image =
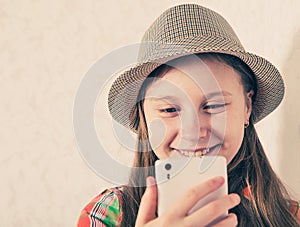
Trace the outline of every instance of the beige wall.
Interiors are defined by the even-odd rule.
[[[72,126],[72,111],[74,98],[81,79],[92,63],[115,48],[139,41],[145,29],[162,11],[170,6],[184,1],[163,1],[159,0],[145,1],[98,1],[94,0],[84,1],[75,0],[37,1],[30,0],[16,1],[1,0],[0,5],[0,101],[1,105],[0,114],[0,172],[1,176],[0,199],[0,214],[1,226],[74,226],[82,206],[101,190],[110,184],[98,176],[88,168],[78,152]],[[286,79],[287,93],[283,105],[267,119],[258,124],[259,133],[272,162],[284,181],[300,196],[300,177],[294,173],[300,173],[300,117],[299,87],[300,73],[299,65],[300,55],[300,1],[296,0],[283,1],[279,0],[251,1],[229,0],[205,0],[196,1],[221,13],[234,27],[246,49],[267,58],[278,67]],[[121,159],[126,157],[120,153]]]

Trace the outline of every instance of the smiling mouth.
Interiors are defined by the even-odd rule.
[[[205,148],[207,149],[195,150],[188,150],[174,149],[177,151],[182,155],[186,157],[198,157],[203,156],[209,153],[212,150],[209,148]]]

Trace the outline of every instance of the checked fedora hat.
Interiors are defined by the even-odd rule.
[[[151,72],[161,65],[169,61],[182,56],[201,53],[221,53],[235,56],[241,59],[245,64],[249,66],[256,78],[257,84],[257,91],[256,98],[253,104],[253,123],[256,123],[273,111],[282,101],[284,93],[284,82],[278,70],[267,60],[254,54],[246,52],[234,31],[225,19],[217,13],[207,8],[194,4],[185,4],[172,7],[159,16],[144,34],[139,50],[138,61],[136,65],[123,73],[113,82],[108,95],[108,105],[110,113],[115,120],[126,127],[130,128],[135,131],[130,125],[130,116],[136,103],[139,91],[144,81]]]

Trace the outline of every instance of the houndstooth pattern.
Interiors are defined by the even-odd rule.
[[[137,95],[142,84],[145,79],[155,68],[168,61],[185,55],[199,53],[204,53],[208,52],[229,54],[238,57],[248,65],[252,70],[256,77],[257,83],[257,91],[256,100],[253,106],[254,123],[258,122],[274,110],[279,105],[283,98],[284,92],[284,85],[283,80],[278,70],[269,62],[265,59],[254,54],[246,52],[234,31],[225,19],[217,13],[207,8],[194,4],[183,4],[171,8],[166,11],[158,18],[154,22],[148,29],[143,37],[139,52],[138,62],[136,66],[126,71],[117,78],[110,89],[108,100],[109,111],[114,119],[126,127],[130,127],[129,118],[137,101]]]

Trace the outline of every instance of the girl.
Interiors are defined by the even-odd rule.
[[[282,77],[276,68],[266,60],[253,54],[246,52],[232,29],[225,19],[212,10],[193,4],[185,4],[170,8],[159,17],[146,32],[140,49],[139,64],[122,74],[111,87],[108,100],[110,113],[115,120],[137,133],[137,150],[133,169],[128,185],[105,190],[83,209],[77,226],[204,226],[229,209],[229,215],[214,226],[300,226],[299,203],[291,200],[286,190],[272,169],[265,154],[255,130],[254,125],[274,110],[280,103],[283,97],[284,87]],[[222,155],[227,159],[229,195],[211,203],[191,214],[187,213],[198,200],[219,187],[225,182],[223,178],[214,178],[189,190],[181,197],[163,215],[156,217],[157,193],[154,176],[154,162],[159,159],[165,159],[175,154],[185,156]]]

